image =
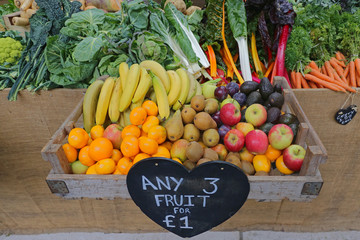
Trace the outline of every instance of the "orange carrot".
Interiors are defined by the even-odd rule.
[[[333,71],[334,79],[340,82],[348,83],[346,79],[347,78],[341,78],[335,70]]]
[[[341,60],[343,60],[341,56],[341,54],[338,50],[338,53],[337,51],[335,55],[336,59]]]
[[[344,68],[347,66],[345,64],[344,61],[341,61],[333,57],[330,59],[335,62],[340,66]]]
[[[357,71],[356,70],[356,75],[357,87],[360,87],[360,73],[359,75]]]
[[[327,74],[330,78],[334,79],[334,75],[333,73],[334,71],[332,67],[331,66],[330,62],[328,61],[327,60],[324,64]]]
[[[360,58],[356,58],[354,61],[356,70],[359,75],[360,75]]]
[[[301,78],[301,84],[302,88],[306,89],[310,88],[307,82],[303,76],[304,75],[299,75],[301,76],[300,80]]]
[[[346,78],[348,76],[349,72],[349,64],[348,64],[345,69],[344,72],[344,77]]]
[[[328,75],[324,64],[321,69],[322,71],[321,72],[326,75]]]
[[[311,88],[317,88],[317,86],[314,82],[310,81],[308,83]]]
[[[336,84],[331,83],[321,79],[313,75],[309,74],[305,74],[305,79],[311,81],[318,83],[329,89],[336,91],[341,91],[346,92],[346,91],[343,87],[341,90],[341,86],[337,87]]]
[[[296,76],[295,80],[296,78],[295,84],[295,88],[296,88],[300,89],[301,87],[301,80],[302,76],[300,72],[296,72],[295,78]]]
[[[317,65],[314,61],[310,61],[309,65],[310,67],[319,71],[320,71],[320,70]]]
[[[274,66],[275,62],[273,60],[273,63],[272,61],[268,67],[268,69],[267,69],[265,74],[264,77],[268,77],[272,70]]]
[[[295,78],[297,77],[294,75],[296,75],[295,71],[291,71],[290,75],[290,79],[292,87],[293,88],[295,88],[295,84],[296,80]]]
[[[356,87],[356,78],[355,69],[355,65],[354,61],[350,61],[349,65],[350,67],[348,68],[350,68],[349,72],[350,80],[350,84],[348,84],[352,87]]]
[[[340,77],[340,78],[345,79],[344,76],[344,71],[342,67],[334,60],[336,60],[335,58],[331,58],[329,61],[331,65],[336,71],[337,73]]]

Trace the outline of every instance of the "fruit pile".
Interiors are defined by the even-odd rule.
[[[126,174],[133,164],[150,157],[163,157],[174,160],[182,164],[189,170],[205,162],[219,160],[231,163],[239,167],[248,175],[270,175],[277,171],[283,174],[291,174],[300,170],[306,152],[304,148],[294,143],[299,123],[295,115],[281,111],[284,100],[281,85],[272,85],[267,78],[261,79],[260,83],[247,81],[240,85],[234,82],[220,86],[217,79],[200,84],[191,74],[182,68],[166,71],[158,62],[145,60],[139,64],[134,64],[129,67],[126,63],[121,63],[119,67],[120,78],[109,77],[105,80],[98,79],[90,85],[86,92],[83,103],[83,118],[84,128],[76,128],[72,129],[63,148],[74,173],[99,174]]]

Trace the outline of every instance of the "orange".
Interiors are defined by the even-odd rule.
[[[116,167],[113,173],[111,174],[116,175],[120,175],[121,173],[121,171]]]
[[[140,136],[144,136],[147,137],[149,135],[141,129],[141,133]]]
[[[90,136],[87,144],[87,146],[90,146],[91,142],[93,141],[91,137]]]
[[[96,165],[95,164],[91,166],[87,169],[86,174],[97,174],[95,167],[96,169]]]
[[[269,172],[270,172],[271,168],[271,164],[269,159],[264,155],[255,155],[253,159],[253,165],[256,172],[260,171]]]
[[[152,116],[157,116],[158,114],[158,108],[155,102],[154,102],[150,100],[147,100],[143,102],[142,107],[147,111],[147,115]]]
[[[130,120],[131,124],[136,125],[142,125],[145,121],[147,117],[147,113],[145,109],[141,107],[137,107],[132,110],[131,109],[130,116]]]
[[[150,128],[154,126],[159,125],[159,119],[155,116],[148,116],[145,121],[142,125],[142,130],[146,133],[148,133]]]
[[[95,169],[98,174],[110,174],[114,172],[116,167],[116,164],[114,160],[110,158],[106,158],[106,159],[99,160],[95,165]]]
[[[160,157],[171,158],[169,150],[165,147],[163,146],[159,146],[157,152],[151,156],[154,157]]]
[[[140,137],[139,140],[139,147],[142,152],[146,153],[151,155],[156,153],[158,149],[158,143],[153,139],[146,137]]]
[[[84,129],[80,128],[73,128],[70,132],[68,138],[68,143],[72,146],[77,149],[79,149],[87,145],[89,139],[89,135],[88,134]]]
[[[103,137],[104,131],[104,127],[101,125],[96,125],[92,127],[90,131],[90,135],[93,140],[100,137]]]
[[[110,158],[112,154],[113,150],[113,146],[110,140],[106,138],[102,137],[101,137],[94,140],[93,141],[90,145],[89,152],[89,157],[96,161],[102,160],[103,159]]]
[[[122,139],[123,139],[127,136],[135,136],[136,138],[140,137],[141,133],[141,132],[140,128],[134,125],[129,125],[125,127],[122,131]]]
[[[116,163],[118,162],[121,157],[122,159],[122,154],[119,149],[113,149],[111,157],[115,162]]]
[[[89,151],[90,147],[88,146],[86,146],[81,149],[80,148],[79,156],[79,160],[83,165],[91,167],[89,166],[92,166],[94,163],[95,165],[95,160],[91,159],[89,155]]]
[[[121,174],[126,175],[129,171],[133,164],[132,163],[130,159],[131,158],[125,157],[124,157],[120,159],[117,165],[117,169],[119,170]]]
[[[151,127],[148,132],[148,137],[155,140],[158,144],[162,144],[166,140],[167,134],[165,127],[164,127],[160,125],[156,125],[156,126]]]
[[[289,175],[295,172],[291,170],[285,165],[285,164],[283,160],[283,155],[279,156],[276,160],[275,165],[276,163],[276,168],[282,173],[286,175]]]
[[[71,145],[69,143],[65,143],[62,147],[64,151],[66,156],[69,163],[71,163],[77,160],[78,154],[77,150]]]
[[[139,153],[139,142],[138,138],[137,138],[133,136],[126,136],[123,140],[121,144],[121,151],[124,157],[130,157],[134,156]]]
[[[172,158],[172,160],[173,160],[180,163],[181,164],[182,164],[181,160],[178,158]]]
[[[274,148],[269,144],[269,145],[266,152],[265,153],[266,157],[272,162],[273,162],[281,155],[282,151]]]
[[[159,146],[163,146],[166,147],[170,152],[172,145],[173,144],[169,141],[167,141],[163,143]]]
[[[132,162],[134,163],[132,164],[134,164],[144,159],[148,158],[152,157],[151,156],[145,153],[140,153],[136,155]]]

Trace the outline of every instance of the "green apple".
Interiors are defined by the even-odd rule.
[[[241,108],[239,103],[234,99],[230,98],[227,98],[223,100],[220,105],[220,110],[225,104],[229,103],[233,103],[239,110]]]
[[[88,168],[89,167],[84,165],[78,160],[76,161],[71,164],[72,172],[75,174],[85,174]]]

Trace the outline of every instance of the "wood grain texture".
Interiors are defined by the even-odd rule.
[[[51,169],[51,164],[43,160],[40,153],[42,148],[74,109],[74,105],[82,98],[84,90],[77,90],[58,89],[38,94],[33,94],[23,91],[16,102],[7,101],[8,90],[0,91],[0,121],[2,125],[0,137],[0,233],[33,234],[72,231],[135,232],[160,232],[165,231],[147,218],[131,200],[124,199],[106,200],[94,199],[66,200],[51,193],[45,180]],[[360,119],[358,115],[347,125],[343,126],[335,122],[334,115],[344,102],[347,95],[324,89],[313,89],[307,90],[299,89],[294,92],[303,110],[320,138],[328,153],[328,161],[319,167],[324,184],[318,197],[310,202],[293,202],[286,199],[276,202],[260,202],[249,199],[234,216],[214,229],[219,231],[232,230],[256,230],[301,231],[313,232],[324,231],[360,230],[360,173],[360,135],[358,130]],[[360,98],[358,94],[354,99],[354,103],[360,106]]]

